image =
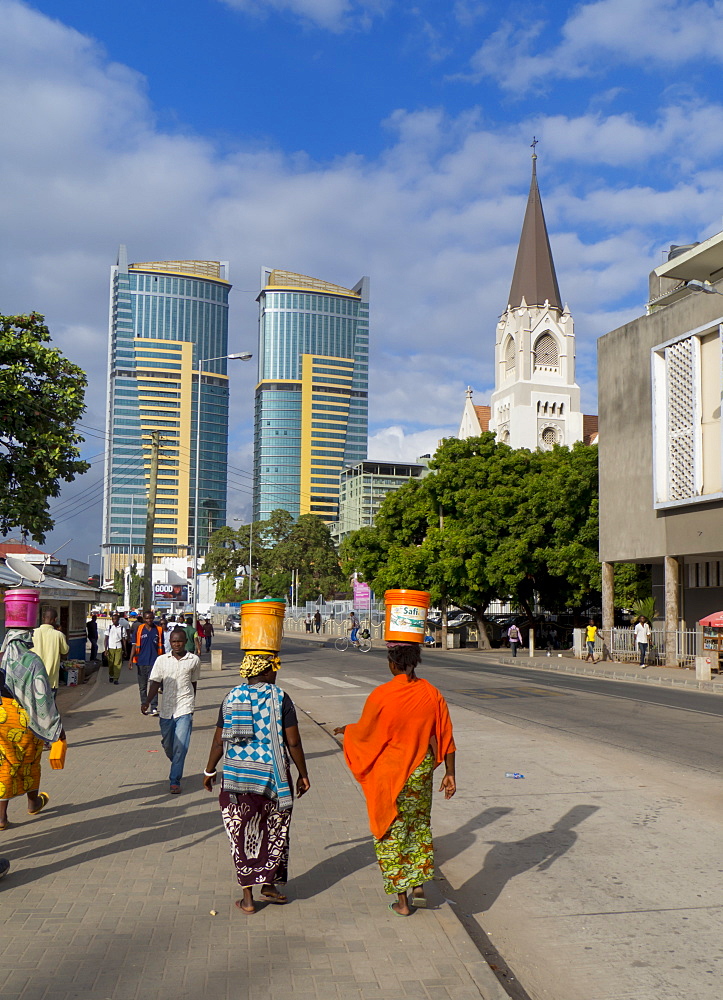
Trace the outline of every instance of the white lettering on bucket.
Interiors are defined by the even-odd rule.
[[[416,636],[423,636],[425,627],[426,613],[424,608],[414,606],[398,605],[392,605],[390,608],[390,631],[407,632]]]

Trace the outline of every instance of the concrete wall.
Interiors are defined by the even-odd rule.
[[[600,338],[598,342],[600,509],[600,559],[612,562],[626,561],[657,562],[667,554],[675,556],[696,555],[718,558],[723,538],[723,503],[716,501],[657,511],[653,508],[651,348],[719,318],[723,312],[723,299],[720,295],[691,294],[669,305],[660,308],[651,315],[641,317]]]

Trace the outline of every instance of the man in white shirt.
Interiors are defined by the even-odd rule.
[[[186,650],[187,635],[184,629],[177,628],[170,634],[171,653],[158,655],[150,673],[146,700],[141,706],[141,713],[147,714],[150,704],[162,688],[160,712],[160,725],[163,749],[171,762],[170,775],[170,792],[178,795],[181,791],[181,781],[185,759],[190,743],[196,688],[200,673],[200,657]]]
[[[118,685],[122,667],[124,649],[124,645],[128,637],[129,626],[122,621],[116,611],[111,618],[111,623],[107,628],[105,633],[104,646],[108,664],[109,676],[109,682]]]
[[[650,626],[644,617],[640,615],[634,629],[635,639],[637,643],[640,657],[639,664],[641,668],[645,669],[646,665],[645,661],[650,638],[651,631]]]

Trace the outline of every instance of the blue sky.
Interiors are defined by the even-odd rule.
[[[89,372],[87,453],[97,456],[102,447],[106,369],[108,270],[122,241],[132,260],[199,257],[231,261],[231,349],[255,349],[257,285],[262,264],[296,270],[351,287],[364,273],[371,277],[370,456],[412,459],[458,427],[467,383],[483,403],[491,390],[495,324],[505,306],[528,187],[532,136],[540,139],[538,172],[560,285],[576,323],[578,377],[587,413],[596,410],[595,339],[644,310],[648,274],[669,244],[705,238],[723,227],[723,109],[719,97],[723,56],[723,5],[705,0],[608,0],[510,5],[432,0],[177,0],[159,4],[0,0],[0,205],[6,237],[0,250],[0,297],[3,312],[44,311],[59,347]],[[98,549],[100,460],[95,456],[92,473],[63,492],[53,545],[73,534],[75,555]],[[253,370],[241,365],[233,374],[231,459],[241,483],[251,469]],[[246,515],[249,492],[235,487],[229,494],[229,517]]]

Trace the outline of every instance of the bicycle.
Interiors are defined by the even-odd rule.
[[[366,628],[357,632],[357,639],[356,643],[351,643],[347,635],[340,636],[335,641],[335,646],[338,651],[344,652],[351,645],[361,652],[368,652],[372,647],[372,642],[370,634]]]

